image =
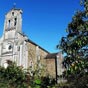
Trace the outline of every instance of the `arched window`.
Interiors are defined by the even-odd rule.
[[[8,21],[8,28],[10,28],[10,25],[11,21],[9,19]]]
[[[15,18],[14,21],[14,26],[16,26],[17,22],[17,18]]]
[[[12,16],[14,16],[14,12],[12,12]]]

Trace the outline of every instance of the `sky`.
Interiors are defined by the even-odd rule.
[[[79,0],[2,0],[0,3],[0,37],[2,36],[4,24],[5,15],[9,10],[13,8],[13,4],[16,3],[16,8],[22,9],[23,12],[22,17],[22,30],[28,37],[30,39],[48,51],[52,53],[54,53],[60,51],[60,50],[56,48],[56,45],[59,44],[61,37],[66,36],[66,31],[65,31],[69,22],[71,22],[72,17],[76,11],[80,9],[81,7],[79,2],[81,1]]]

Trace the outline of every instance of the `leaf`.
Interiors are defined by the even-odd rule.
[[[41,84],[41,80],[40,79],[36,79],[35,82],[37,84]]]

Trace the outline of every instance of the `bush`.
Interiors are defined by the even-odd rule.
[[[28,81],[26,76],[26,72],[24,72],[22,68],[15,65],[17,64],[14,63],[13,63],[9,64],[9,66],[5,69],[4,67],[0,67],[0,88],[27,88],[28,86],[27,81]]]

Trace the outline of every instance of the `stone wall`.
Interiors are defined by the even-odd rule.
[[[32,70],[41,69],[45,70],[44,72],[44,76],[46,72],[46,59],[45,58],[48,53],[49,52],[44,51],[40,46],[37,46],[37,45],[30,42],[27,43],[28,49],[28,68],[30,68],[31,66]]]
[[[52,77],[55,78],[56,77],[56,73],[55,62],[55,58],[50,58],[52,59],[48,58],[50,59],[46,59],[47,68],[47,72],[46,70],[47,74],[48,74]]]
[[[28,42],[27,44],[28,48],[28,67],[32,66],[33,69],[34,66],[35,61],[36,63],[36,46]]]

